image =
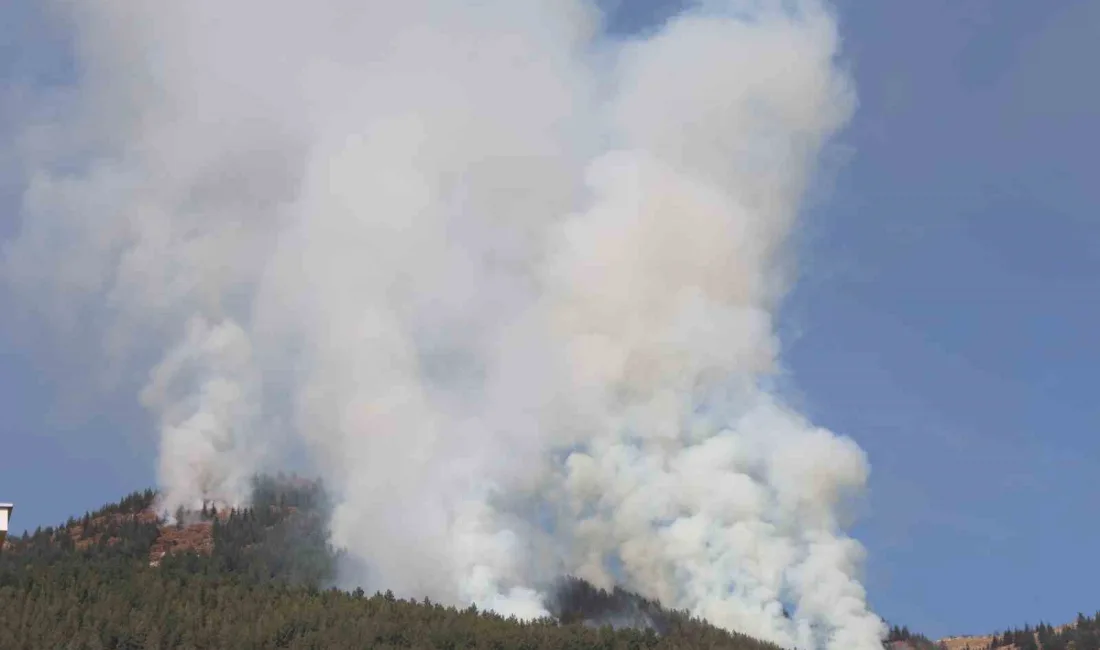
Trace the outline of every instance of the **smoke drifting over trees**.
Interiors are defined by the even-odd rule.
[[[370,597],[360,588],[349,593],[326,588],[336,561],[318,520],[325,507],[319,484],[264,478],[257,481],[252,508],[188,513],[196,519],[182,529],[158,520],[148,508],[155,500],[153,491],[137,493],[61,526],[44,528],[15,539],[0,557],[0,606],[7,624],[3,647],[25,649],[70,647],[82,650],[136,648],[378,648],[384,650],[403,648],[597,648],[611,650],[656,650],[705,647],[715,650],[777,650],[777,646],[718,629],[696,619],[649,604],[647,610],[665,626],[659,635],[653,630],[564,623],[547,617],[523,623],[472,607],[446,607],[424,600],[400,600],[389,590]],[[616,592],[616,604],[639,601],[638,597]],[[574,580],[574,587],[599,596],[599,591]],[[583,606],[594,602],[589,598],[575,602]],[[174,546],[166,538],[188,543]]]
[[[203,498],[238,503],[248,498],[248,477],[276,462],[286,445],[301,445],[333,491],[332,540],[359,566],[344,582],[531,618],[546,614],[546,584],[571,574],[608,589],[616,584],[731,629],[792,647],[879,648],[884,625],[868,610],[858,576],[863,549],[842,530],[842,502],[867,482],[867,459],[851,440],[814,426],[761,386],[779,364],[774,313],[794,272],[786,246],[821,149],[851,116],[855,97],[839,62],[836,20],[821,2],[707,0],[694,4],[651,35],[616,41],[604,35],[598,10],[583,0],[216,2],[56,1],[71,24],[80,83],[39,99],[50,108],[28,116],[20,142],[26,180],[18,236],[4,244],[1,277],[50,323],[78,323],[101,336],[105,357],[147,377],[139,397],[159,424],[162,507],[200,508]],[[160,351],[156,364],[139,365],[150,349]]]

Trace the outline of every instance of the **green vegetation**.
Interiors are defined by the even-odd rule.
[[[369,596],[360,590],[350,593],[331,588],[341,556],[328,545],[324,524],[328,515],[324,491],[318,483],[283,477],[258,477],[250,509],[215,512],[213,506],[194,513],[178,513],[176,524],[159,521],[151,511],[157,494],[147,489],[60,525],[9,539],[9,546],[0,557],[0,616],[7,630],[0,637],[0,650],[289,649],[415,648],[476,649],[684,649],[777,650],[776,646],[724,631],[620,589],[606,592],[574,578],[563,581],[549,606],[556,618],[525,623],[469,608],[461,609],[398,599],[391,592]],[[991,650],[1100,650],[1100,612],[1057,630],[1046,623],[1007,631],[993,638]],[[902,626],[891,626],[886,640],[918,650],[937,650],[939,644]]]
[[[896,642],[905,642],[912,647],[918,650],[929,650],[940,647],[927,637],[922,634],[911,632],[907,626],[890,626],[886,640],[887,643]]]
[[[988,645],[984,644],[972,646],[969,650],[1100,650],[1100,611],[1092,618],[1079,613],[1074,623],[1056,628],[1049,624],[1041,623],[1036,626],[1025,625],[1023,628],[1011,629],[994,636]],[[922,635],[910,632],[907,627],[891,626],[886,642],[903,642],[918,650],[926,648],[930,650],[941,646]]]
[[[550,618],[525,624],[489,613],[397,599],[392,593],[368,595],[322,588],[332,582],[338,557],[324,539],[324,498],[320,485],[289,479],[259,479],[252,508],[220,514],[204,507],[173,526],[157,521],[148,510],[156,497],[152,491],[140,492],[58,528],[46,528],[16,539],[0,557],[0,613],[5,629],[0,639],[0,648],[16,650],[207,649],[312,648],[330,650],[359,648],[610,649],[688,649],[775,650],[775,646],[724,631],[621,591],[609,594],[571,581],[561,623]],[[659,623],[660,629],[614,629],[581,623],[577,607],[630,604],[632,614]],[[160,558],[158,549],[175,550]]]
[[[1091,618],[1079,613],[1075,622],[1058,630],[1046,623],[1041,623],[1033,628],[1027,624],[1021,629],[1009,630],[993,638],[991,648],[999,648],[1013,645],[1018,650],[1100,650],[1100,611]]]

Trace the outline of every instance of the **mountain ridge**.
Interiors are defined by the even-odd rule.
[[[289,609],[277,630],[262,629],[250,637],[222,629],[205,632],[207,641],[223,640],[237,645],[197,645],[183,640],[190,632],[167,625],[179,639],[166,639],[141,625],[93,614],[91,630],[72,623],[71,632],[79,641],[53,646],[33,622],[19,631],[19,642],[0,638],[0,648],[70,647],[76,649],[230,647],[362,647],[325,637],[327,626],[297,628],[294,616],[327,620],[322,612],[309,610],[317,597],[341,611],[358,612],[357,625],[365,629],[390,629],[387,617],[399,611],[414,631],[440,618],[469,643],[450,643],[445,634],[418,638],[427,645],[408,645],[416,634],[377,637],[372,647],[482,647],[478,637],[526,639],[513,647],[729,648],[733,650],[775,650],[778,646],[723,630],[622,589],[604,591],[576,578],[564,577],[549,604],[553,619],[524,623],[471,609],[444,608],[429,601],[401,600],[387,592],[368,597],[360,588],[350,593],[332,588],[341,556],[330,546],[323,531],[328,504],[321,482],[282,477],[256,477],[251,507],[236,509],[209,503],[196,512],[179,511],[172,516],[158,511],[156,491],[143,490],[57,526],[9,536],[0,555],[0,609],[25,614],[18,619],[26,625],[26,612],[43,608],[38,599],[67,601],[78,609],[99,601],[80,590],[73,602],[73,588],[82,581],[98,585],[97,574],[118,577],[127,585],[156,591],[178,582],[184,591],[196,588],[202,605],[206,588],[235,593],[234,589],[259,590],[259,598]],[[953,635],[934,641],[905,627],[892,626],[883,644],[887,650],[1100,650],[1100,613],[1056,627],[1045,624],[983,635]],[[128,587],[107,588],[102,586],[102,599],[129,602],[131,611],[146,611],[139,599],[123,598]],[[165,600],[152,607],[170,620],[175,601]],[[562,634],[581,645],[561,646],[549,641]],[[179,604],[186,609],[187,596],[179,596]],[[316,645],[323,636],[330,645]]]
[[[557,616],[526,622],[474,608],[445,607],[433,602],[399,599],[389,591],[368,596],[361,588],[350,592],[332,587],[341,555],[330,546],[323,532],[327,504],[320,484],[261,479],[256,482],[252,507],[237,509],[209,508],[167,516],[157,512],[156,494],[148,489],[55,527],[42,528],[11,538],[0,558],[0,610],[9,626],[0,649],[70,648],[74,650],[240,648],[398,648],[485,649],[600,648],[618,650],[709,648],[731,650],[778,650],[778,646],[720,628],[621,590],[605,592],[579,580],[564,580],[552,609]]]

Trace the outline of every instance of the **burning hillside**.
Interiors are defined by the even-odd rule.
[[[349,592],[327,589],[340,556],[324,543],[319,492],[288,490],[257,499],[251,507],[227,512],[189,512],[172,522],[154,515],[155,494],[141,492],[86,516],[13,539],[11,552],[0,556],[0,611],[4,612],[7,633],[0,647],[33,650],[46,647],[72,647],[80,650],[152,647],[169,648],[204,647],[359,647],[398,648],[517,647],[531,648],[596,647],[626,650],[704,647],[720,650],[777,650],[774,646],[721,630],[621,591],[608,594],[576,580],[561,593],[561,621],[545,619],[525,624],[487,613],[399,599],[389,592],[369,597],[360,590]],[[606,619],[641,604],[653,621],[660,621],[661,631],[620,625]]]

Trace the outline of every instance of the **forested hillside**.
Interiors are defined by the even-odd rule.
[[[991,647],[995,649],[1036,650],[1100,650],[1100,611],[1091,618],[1080,613],[1073,623],[1056,628],[1047,623],[1041,623],[1033,627],[1028,625],[993,636]]]
[[[230,649],[289,648],[294,649],[409,648],[576,649],[707,648],[739,650],[774,650],[775,646],[727,632],[624,592],[605,593],[577,580],[565,583],[554,606],[559,617],[524,624],[471,608],[459,610],[430,603],[399,600],[389,593],[371,596],[323,588],[331,583],[339,557],[328,547],[323,533],[324,497],[319,484],[285,479],[259,479],[252,508],[240,511],[205,508],[199,513],[181,513],[172,525],[158,519],[151,509],[155,495],[147,490],[57,527],[10,539],[0,557],[0,616],[6,628],[0,639],[2,649]],[[615,622],[637,627],[613,629]]]
[[[155,492],[143,491],[54,527],[8,539],[0,556],[0,619],[4,624],[0,650],[217,649],[489,648],[494,649],[685,649],[776,650],[776,646],[721,630],[623,590],[605,592],[575,578],[563,581],[549,606],[555,618],[525,623],[482,612],[398,599],[390,593],[369,596],[360,590],[350,593],[331,588],[340,558],[327,543],[324,523],[327,517],[324,489],[317,483],[283,476],[256,479],[252,508],[231,511],[211,505],[193,513],[178,512],[171,524],[157,517],[153,509]],[[1100,613],[1057,628],[1044,623],[982,637],[958,637],[936,642],[905,627],[891,626],[885,646],[899,650],[1100,650]]]
[[[935,650],[941,646],[935,643],[922,634],[909,631],[908,626],[890,626],[886,640],[888,646],[901,649],[924,650]]]
[[[938,648],[946,650],[1100,650],[1100,612],[1091,618],[1080,613],[1074,622],[1056,627],[1046,623],[1041,623],[1034,626],[1028,625],[992,635],[950,637],[934,643],[921,634],[910,632],[907,628],[891,627],[887,640],[888,645],[897,650],[934,650]]]

